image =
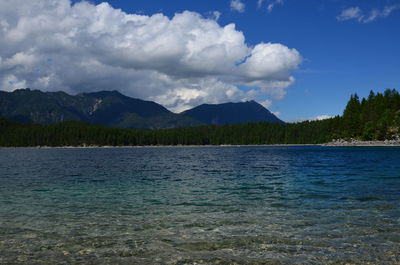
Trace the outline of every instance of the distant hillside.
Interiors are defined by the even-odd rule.
[[[38,90],[20,89],[13,92],[0,91],[0,117],[12,120],[46,125],[69,121],[77,121],[115,127],[130,128],[152,129],[186,127],[201,125],[222,124],[233,124],[265,121],[283,123],[261,105],[253,101],[241,103],[230,103],[215,105],[202,105],[181,114],[175,114],[155,102],[127,97],[116,91],[104,91],[92,93],[84,93],[73,96],[63,92],[42,92]]]
[[[182,115],[201,121],[202,123],[211,125],[238,124],[252,122],[263,122],[284,123],[268,110],[258,103],[254,101],[249,101],[245,102],[235,103],[213,104],[204,104],[194,108],[186,111],[182,113]]]
[[[63,92],[42,92],[38,90],[20,89],[13,92],[6,92],[0,91],[0,116],[8,119],[25,122],[31,122],[41,124],[51,124],[73,120],[109,126],[128,128],[143,128],[147,129],[168,128],[187,126],[201,125],[202,123],[187,117],[172,113],[164,107],[154,102],[131,98],[123,95],[116,91],[106,91],[91,93],[85,93],[74,96],[69,95]]]

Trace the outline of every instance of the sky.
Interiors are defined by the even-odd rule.
[[[164,0],[106,1],[32,0],[0,0],[0,90],[9,91],[27,87],[44,91],[64,91],[71,94],[104,90],[117,90],[128,96],[156,101],[176,113],[204,103],[218,103],[254,100],[262,104],[284,121],[297,121],[307,119],[321,119],[341,114],[351,94],[356,93],[362,97],[368,95],[370,90],[381,92],[388,88],[400,89],[400,0],[226,0],[210,1]]]

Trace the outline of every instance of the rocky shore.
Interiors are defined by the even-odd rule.
[[[354,139],[347,140],[341,139],[335,139],[328,143],[322,145],[327,146],[400,146],[400,138],[399,136],[395,138],[390,140],[376,141],[378,140],[370,141],[365,141]]]

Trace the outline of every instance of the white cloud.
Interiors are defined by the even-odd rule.
[[[260,8],[261,8],[265,0],[258,0],[257,3],[257,7]]]
[[[337,18],[339,21],[343,21],[353,19],[357,19],[357,20],[361,18],[362,16],[362,12],[360,8],[358,7],[350,7],[352,8],[348,8],[342,11],[340,15],[337,16]]]
[[[266,101],[262,101],[260,104],[266,108],[268,109],[272,104],[272,101],[270,100],[264,100]]]
[[[245,76],[250,81],[256,80],[276,81],[291,82],[288,78],[288,69],[294,69],[300,64],[301,60],[300,54],[294,49],[290,49],[280,44],[262,43],[255,46],[251,51],[250,55],[244,63],[239,66]],[[273,76],[273,80],[269,78]]]
[[[11,74],[7,75],[6,74],[3,78],[3,84],[2,86],[5,91],[13,91],[15,87],[19,87],[23,88],[26,87],[26,81],[24,80],[19,80],[18,77],[15,76]]]
[[[245,4],[239,0],[231,0],[230,4],[231,10],[239,12],[241,12],[241,13],[245,11]]]
[[[368,15],[365,15],[362,10],[358,7],[354,7],[348,8],[342,11],[340,15],[336,16],[339,21],[344,21],[354,19],[361,23],[368,23],[374,21],[379,18],[384,18],[388,16],[394,11],[398,9],[400,9],[400,5],[393,5],[391,6],[387,6],[380,10],[381,9],[374,9],[370,11]]]
[[[398,9],[400,9],[400,5],[393,5],[391,6],[387,6],[383,9],[382,13],[381,11],[383,17],[389,16],[392,12]]]
[[[268,12],[271,13],[276,5],[280,5],[283,4],[284,0],[274,0],[270,1],[270,2],[267,7]]]
[[[300,118],[288,121],[291,122],[295,122],[312,121],[317,121],[333,118],[333,116],[325,115],[317,115],[319,116],[308,118]]]
[[[323,120],[333,118],[333,116],[325,115],[321,115],[317,116],[311,120]]]
[[[236,29],[234,24],[222,26],[217,23],[219,13],[215,13],[213,19],[207,19],[196,13],[186,11],[169,18],[162,14],[147,15],[128,14],[105,3],[96,5],[86,2],[80,2],[73,5],[67,0],[0,1],[0,90],[10,90],[26,87],[48,91],[62,90],[71,93],[75,93],[116,89],[129,96],[156,101],[173,110],[179,111],[203,103],[216,103],[254,99],[265,100],[276,100],[285,96],[285,88],[294,82],[291,72],[301,63],[301,56],[297,51],[280,44],[260,43],[252,47],[246,44],[244,34]],[[245,93],[238,86],[251,86],[255,88]]]
[[[211,13],[210,11],[211,19],[212,19],[216,21],[218,21],[221,16],[221,12],[217,11],[212,11]]]
[[[369,13],[368,17],[364,18],[362,22],[366,23],[371,22],[377,19],[378,18],[383,18],[388,16],[394,11],[398,9],[400,9],[400,5],[394,5],[392,6],[387,6],[382,9],[383,10],[374,9]]]

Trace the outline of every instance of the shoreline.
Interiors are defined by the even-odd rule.
[[[347,140],[339,139],[335,139],[328,143],[324,144],[321,145],[324,146],[344,146],[342,147],[349,146],[364,146],[368,147],[379,146],[400,146],[400,138],[395,138],[397,139],[390,140],[386,140],[380,141],[376,140],[372,141],[364,141],[353,139]]]
[[[356,146],[363,147],[375,147],[396,146],[400,146],[400,139],[396,138],[398,139],[392,140],[386,140],[380,141],[376,140],[370,141],[364,141],[352,139],[349,141],[341,139],[334,140],[328,143],[322,144],[322,146],[336,146],[341,147],[339,146],[346,147]]]
[[[122,148],[158,148],[183,147],[181,148],[190,147],[245,147],[250,147],[273,146],[321,146],[321,144],[264,144],[256,145],[253,144],[249,145],[155,145],[133,146],[100,146],[102,145],[96,146],[92,145],[84,146],[85,145],[79,146],[30,146],[8,147],[0,147],[0,149],[15,149],[19,148],[32,149],[93,149]]]
[[[400,141],[395,140],[377,141],[361,141],[355,140],[351,141],[337,140],[331,142],[320,144],[267,144],[253,145],[255,144],[247,145],[156,145],[134,146],[113,146],[105,145],[107,146],[95,145],[67,146],[28,146],[8,147],[4,147],[0,146],[0,149],[18,149],[22,148],[27,149],[105,149],[110,148],[108,149],[139,148],[154,148],[189,147],[193,148],[194,147],[202,148],[201,147],[275,147],[306,146],[336,147],[400,147]]]

